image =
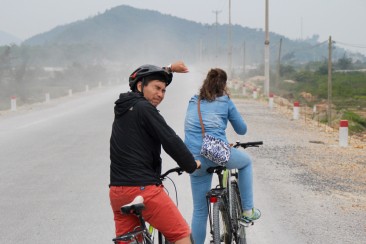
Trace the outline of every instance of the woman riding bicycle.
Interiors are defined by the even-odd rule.
[[[193,198],[193,214],[191,227],[193,238],[196,244],[203,244],[205,239],[206,233],[208,214],[208,208],[206,200],[206,194],[211,188],[212,175],[207,172],[207,168],[217,166],[214,162],[200,155],[202,143],[202,131],[198,111],[198,102],[200,102],[200,109],[205,130],[206,133],[228,142],[226,136],[225,130],[229,121],[237,134],[244,135],[247,130],[246,124],[231,99],[229,98],[226,84],[227,80],[226,72],[222,69],[216,68],[209,71],[206,78],[203,83],[198,95],[193,96],[189,102],[185,120],[185,143],[196,159],[201,162],[201,168],[190,174],[190,178]],[[257,220],[260,216],[260,211],[253,207],[252,167],[252,162],[249,156],[245,151],[231,148],[231,155],[229,160],[225,166],[229,169],[238,169],[239,183],[239,187],[242,205],[244,210],[242,218],[243,221],[252,221]]]

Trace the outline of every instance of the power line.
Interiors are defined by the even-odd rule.
[[[366,45],[352,44],[342,42],[338,41],[335,41],[336,44],[340,44],[344,46],[347,46],[357,48],[366,48]]]
[[[320,46],[329,42],[328,41],[327,39],[326,41],[324,41],[315,45],[310,46],[310,47],[296,49],[292,50],[295,52],[296,51],[309,50]]]

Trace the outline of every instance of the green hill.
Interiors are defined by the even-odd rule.
[[[228,32],[229,26],[226,24],[214,25],[203,24],[149,10],[138,9],[123,5],[111,9],[92,17],[54,28],[49,31],[36,35],[26,40],[20,45],[12,45],[0,46],[0,109],[8,108],[8,101],[10,96],[17,96],[19,104],[40,101],[44,99],[44,92],[50,92],[52,97],[67,95],[68,89],[79,91],[86,90],[85,86],[96,87],[102,82],[116,82],[127,76],[135,67],[144,63],[166,64],[175,60],[183,60],[191,66],[196,64],[205,65],[209,67],[216,66],[227,68],[228,58]],[[286,67],[288,75],[293,75],[291,70],[302,66],[309,61],[322,64],[328,55],[327,39],[319,42],[317,34],[306,40],[292,40],[275,33],[270,33],[270,48],[271,74],[276,71],[280,39],[282,39],[282,48],[281,69]],[[264,42],[265,36],[262,30],[236,25],[232,25],[232,65],[235,74],[240,75],[244,61],[243,48],[245,42],[245,64],[258,68],[247,73],[257,72],[261,76],[263,72]],[[335,48],[332,53],[335,60],[339,57],[347,57],[353,60],[359,59],[361,64],[365,60],[364,56],[353,56],[345,53],[343,49]],[[286,75],[285,70],[281,71],[284,79]],[[207,68],[201,66],[203,70]]]
[[[81,62],[107,60],[120,62],[141,63],[141,61],[158,63],[176,59],[183,59],[189,62],[214,62],[218,64],[227,64],[228,36],[228,24],[217,25],[219,26],[203,24],[160,13],[156,11],[138,9],[123,5],[108,10],[101,14],[69,24],[57,27],[47,32],[35,36],[23,42],[23,45],[42,48],[41,62],[49,62],[51,56],[52,62],[56,61],[67,63],[71,60]],[[270,44],[271,57],[277,57],[280,39],[282,38],[282,54],[285,62],[304,62],[324,59],[327,55],[327,44],[319,45],[316,34],[313,38],[304,41],[292,40],[275,33],[270,33]],[[263,63],[264,33],[261,29],[256,29],[236,25],[232,26],[233,67],[243,65],[243,47],[245,41],[246,64],[258,64]],[[337,49],[334,55],[338,52],[343,54],[345,50]],[[270,60],[275,63],[276,58]]]

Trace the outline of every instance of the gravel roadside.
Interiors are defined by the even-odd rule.
[[[338,132],[328,132],[314,123],[303,119],[293,120],[291,112],[278,106],[270,109],[265,102],[257,101],[250,99],[233,99],[248,125],[248,133],[244,137],[235,135],[231,127],[228,128],[229,140],[253,141],[264,140],[264,145],[259,148],[246,149],[253,159],[255,205],[262,210],[262,218],[252,227],[248,229],[249,243],[366,243],[366,146],[359,141],[351,141],[347,148],[338,147]]]

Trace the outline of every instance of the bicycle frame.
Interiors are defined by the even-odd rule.
[[[113,239],[112,241],[116,244],[120,242],[121,241],[129,242],[130,241],[134,241],[138,244],[142,243],[151,244],[153,243],[153,239],[150,230],[150,226],[148,230],[145,223],[145,221],[142,216],[142,211],[144,207],[143,203],[138,203],[136,204],[130,205],[131,209],[128,209],[128,211],[124,211],[123,209],[126,205],[121,207],[121,211],[125,213],[130,211],[130,214],[133,214],[139,219],[140,225],[138,226],[132,231],[120,236]]]
[[[209,168],[207,172],[217,174],[219,179],[219,185],[209,191],[206,196],[209,214],[210,230],[214,243],[222,242],[222,233],[225,243],[232,242],[234,239],[236,243],[246,243],[245,228],[254,223],[253,222],[243,225],[239,223],[239,219],[242,213],[242,209],[240,197],[240,193],[238,189],[238,172],[231,169],[226,169],[226,167],[219,166],[217,167]],[[243,147],[244,149],[248,147],[257,147],[263,144],[262,141],[244,143],[236,142],[233,146],[234,148]],[[225,228],[223,233],[220,229],[222,224]]]
[[[142,210],[144,209],[143,198],[140,196],[142,200],[134,203],[135,200],[129,204],[127,204],[121,207],[121,212],[127,214],[133,214],[139,219],[140,225],[138,226],[132,231],[117,237],[112,240],[114,243],[118,243],[121,241],[134,241],[138,244],[143,243],[150,244],[154,244],[154,234],[155,228],[150,225],[147,229],[146,223],[142,216]],[[183,172],[182,168],[177,167],[169,170],[160,176],[160,178],[162,181],[167,178],[168,178],[174,183],[168,176],[170,173],[177,172],[180,176]],[[158,243],[169,243],[166,239],[164,242],[162,233],[158,230]],[[142,241],[138,240],[142,238]]]

